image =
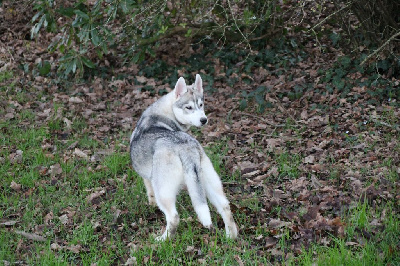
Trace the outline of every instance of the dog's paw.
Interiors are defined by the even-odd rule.
[[[167,240],[168,238],[168,234],[166,233],[162,234],[164,235],[158,236],[154,239],[158,242],[163,242]]]
[[[159,236],[154,239],[158,242],[164,242],[166,239],[163,235],[161,236]]]
[[[226,228],[226,237],[233,239],[237,238],[238,234],[238,228],[236,224],[234,224]]]

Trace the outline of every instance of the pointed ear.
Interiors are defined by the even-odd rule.
[[[176,99],[177,99],[185,93],[187,92],[187,89],[185,81],[183,77],[180,77],[177,82],[175,86],[174,92],[175,90],[175,95]]]
[[[203,88],[201,76],[198,74],[196,74],[195,84],[194,87],[196,91],[202,94],[203,94]]]

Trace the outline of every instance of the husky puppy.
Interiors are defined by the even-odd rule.
[[[176,208],[176,197],[182,187],[186,186],[196,213],[203,226],[210,229],[212,224],[209,208],[207,204],[207,198],[216,208],[225,223],[226,236],[230,238],[236,238],[238,234],[238,229],[233,218],[227,198],[224,194],[221,181],[212,164],[199,142],[186,132],[191,126],[201,127],[206,124],[208,120],[204,112],[204,97],[201,77],[197,73],[194,85],[187,86],[184,79],[180,77],[177,82],[174,90],[162,97],[145,110],[137,124],[130,138],[130,154],[133,167],[138,174],[143,178],[146,187],[149,204],[153,205],[157,204],[160,209],[165,215],[167,224],[165,232],[155,239],[162,241],[172,237],[176,232],[179,221],[179,217]]]

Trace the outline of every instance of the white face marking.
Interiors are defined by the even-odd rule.
[[[183,77],[182,80],[178,80],[175,90],[179,92],[175,102],[173,105],[173,111],[177,120],[184,125],[200,127],[207,123],[207,118],[204,112],[203,91],[202,85],[202,81],[200,75],[196,75],[196,79],[195,84],[189,85],[184,84]]]
[[[197,105],[199,109],[204,109],[204,105],[202,99],[198,99]]]
[[[205,125],[204,121],[207,121],[207,117],[204,112],[204,105],[201,99],[198,99],[196,105],[194,101],[190,101],[186,103],[181,107],[174,105],[173,110],[175,115],[177,119],[181,124],[199,127]]]

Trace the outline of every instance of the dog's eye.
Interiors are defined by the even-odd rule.
[[[203,103],[200,103],[199,107],[202,108],[203,107]]]
[[[192,110],[193,109],[192,106],[186,106],[187,111],[188,110]]]

